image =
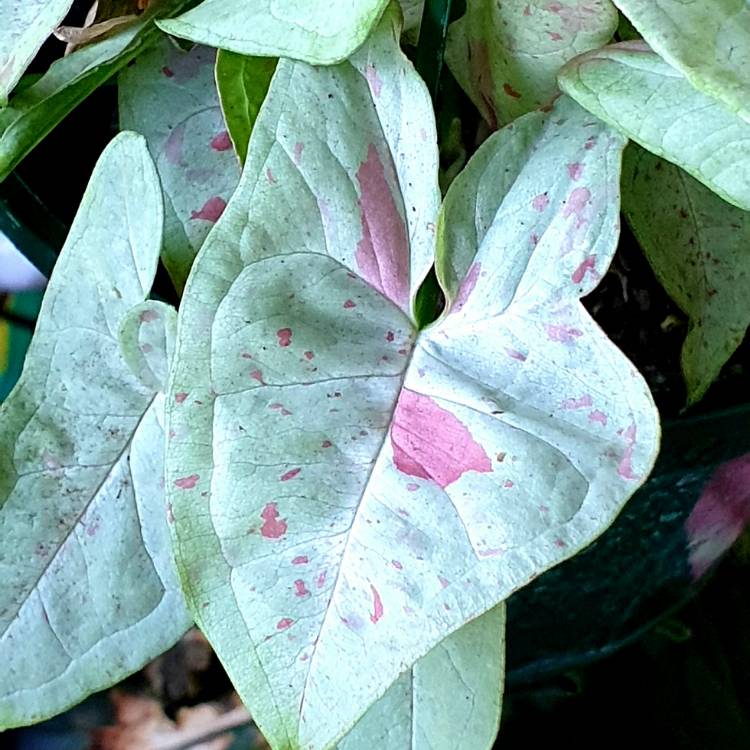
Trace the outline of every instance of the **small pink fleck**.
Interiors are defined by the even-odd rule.
[[[418,490],[419,489],[419,485],[415,483],[409,483],[405,486],[409,492],[414,492]]]
[[[161,68],[163,75],[168,78],[170,78],[174,77],[174,73],[172,69],[167,66],[165,66]]]
[[[398,570],[402,570],[403,566],[401,562],[397,560],[392,560],[391,562],[394,568]]]
[[[300,142],[296,142],[294,146],[293,155],[294,161],[296,165],[299,165],[301,161],[303,149],[304,149],[304,144]]]
[[[291,344],[292,336],[292,329],[288,328],[282,328],[277,331],[276,335],[278,339],[279,346],[283,347],[287,347]]]
[[[315,357],[314,352],[310,351],[305,351],[304,353],[304,357],[309,361],[313,359]]]
[[[277,180],[272,171],[270,167],[268,167],[266,171],[266,177],[268,182],[273,185],[277,184]]]
[[[282,618],[277,622],[276,627],[277,630],[282,631],[287,629],[294,624],[294,620],[290,618]]]
[[[260,516],[265,520],[261,529],[261,535],[266,538],[275,539],[282,537],[287,532],[287,524],[284,519],[278,519],[279,514],[276,503],[267,503]]]
[[[365,73],[368,83],[373,93],[376,98],[380,96],[382,88],[382,81],[374,65],[368,62]]]
[[[472,264],[460,285],[453,305],[452,310],[457,312],[463,309],[466,304],[476,285],[481,272],[481,263],[477,262]]]
[[[437,575],[438,579],[442,588],[444,589],[448,587],[450,583],[446,578],[440,575]]]
[[[260,370],[257,369],[250,372],[250,377],[258,382],[262,384],[265,384],[262,373]]]
[[[140,349],[144,354],[148,354],[152,352],[154,347],[150,344],[146,343],[142,345],[141,345]]]
[[[527,357],[526,355],[514,349],[510,348],[505,349],[507,355],[512,358],[521,362],[526,361]]]
[[[586,274],[590,273],[593,277],[598,278],[598,274],[596,272],[596,255],[590,255],[579,265],[570,278],[574,283],[578,284],[582,282]]]
[[[152,322],[156,321],[160,319],[159,313],[153,310],[144,310],[139,316],[139,321],[145,323]]]
[[[253,355],[247,352],[245,352],[241,354],[241,357],[244,359],[253,359]]]
[[[568,546],[566,542],[560,538],[556,538],[554,541],[555,546],[558,548],[565,548]]]
[[[292,564],[295,565],[301,565],[306,564],[310,561],[309,560],[308,556],[302,555],[300,556],[296,556],[296,557],[292,559]]]
[[[191,211],[191,219],[195,220],[199,219],[211,222],[217,222],[226,207],[226,202],[221,197],[215,196],[206,201],[200,211]]]
[[[506,551],[502,548],[487,548],[489,549],[479,550],[477,554],[481,557],[493,557],[502,555]]]
[[[304,597],[310,593],[306,588],[304,581],[302,579],[298,579],[294,581],[295,591],[295,596],[300,597]]]
[[[579,220],[577,226],[581,226],[583,222],[581,215],[582,212],[591,198],[591,194],[587,187],[576,187],[570,194],[567,201],[565,209],[563,212],[563,218],[567,218],[572,215],[576,215]]]
[[[384,611],[382,601],[379,593],[374,585],[370,584],[373,600],[373,611],[369,618],[374,625],[382,618]]]
[[[567,410],[575,410],[592,406],[593,402],[592,398],[590,394],[585,394],[579,398],[571,398],[564,400],[561,404],[561,408]]]
[[[175,395],[175,402],[178,404],[182,404],[186,399],[188,395],[188,393],[184,392],[180,392]]]
[[[510,83],[503,83],[503,90],[507,96],[517,99],[521,99],[521,94],[513,88]]]
[[[327,575],[327,571],[323,570],[318,576],[316,582],[316,584],[317,588],[321,588],[324,586],[326,579]]]
[[[535,210],[539,212],[543,212],[547,208],[549,204],[549,199],[547,193],[543,193],[534,197],[532,201],[532,206]]]
[[[559,41],[563,39],[563,36],[557,32],[548,32],[548,34],[553,41]]]
[[[324,440],[321,445],[322,448],[328,448],[332,447],[333,443],[329,440]]]
[[[280,477],[280,481],[284,482],[294,478],[301,472],[301,468],[297,468],[289,470]]]
[[[629,443],[624,452],[618,466],[618,473],[622,479],[633,480],[637,479],[632,470],[632,458],[634,450],[634,446],[636,441],[636,427],[632,423],[629,428],[625,431],[624,437]]]
[[[188,490],[194,488],[200,478],[198,474],[192,474],[192,475],[182,478],[175,480],[174,485],[180,489]]]
[[[593,410],[588,416],[589,421],[593,423],[598,423],[602,425],[606,427],[608,419],[606,414],[601,411],[597,410]]]
[[[309,658],[309,654],[305,653],[300,657],[300,661],[303,662],[307,661]]]
[[[576,162],[568,164],[567,168],[568,174],[572,180],[576,181],[580,179],[583,173],[583,164]]]
[[[228,150],[232,148],[232,143],[228,132],[225,130],[213,137],[210,143],[212,149],[220,152]]]
[[[386,334],[386,340],[390,343],[394,341],[395,336],[393,331],[388,331]]]
[[[590,136],[586,141],[584,144],[584,149],[589,150],[593,149],[596,143],[596,137],[594,136]]]
[[[514,487],[514,482],[511,480],[505,480],[504,485],[503,483],[504,488],[510,488]]]
[[[583,335],[579,329],[565,327],[560,325],[546,324],[545,329],[547,336],[549,340],[564,343],[568,343]]]
[[[347,309],[355,308],[356,307],[356,303],[354,303],[351,299],[347,299],[343,304],[343,307]]]

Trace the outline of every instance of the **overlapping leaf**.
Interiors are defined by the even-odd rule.
[[[644,382],[589,318],[577,298],[594,287],[614,253],[618,227],[619,164],[624,139],[566,98],[549,114],[534,113],[490,139],[450,189],[437,236],[440,272],[451,303],[450,314],[420,334],[412,321],[410,301],[434,254],[438,203],[436,149],[428,94],[397,49],[398,30],[390,12],[367,44],[348,63],[324,69],[282,60],[254,131],[249,158],[237,191],[200,254],[186,291],[169,394],[168,484],[181,577],[192,609],[274,748],[328,748],[421,656],[468,621],[483,614],[545,568],[574,553],[604,529],[652,467],[658,432],[656,413]]]
[[[198,43],[230,50],[241,54],[255,56],[287,57],[306,61],[313,64],[329,64],[342,61],[362,44],[382,14],[389,0],[352,0],[342,5],[332,5],[329,0],[257,0],[249,4],[244,0],[204,0],[200,4],[177,18],[161,21],[160,26],[169,33]]]
[[[0,728],[34,722],[58,712],[126,676],[172,644],[190,624],[170,555],[163,485],[163,397],[156,392],[164,372],[172,309],[145,302],[158,260],[162,215],[158,178],[141,137],[123,133],[108,148],[100,160],[50,282],[20,381],[0,409],[0,576],[0,657],[5,667],[0,696]],[[127,363],[149,379],[137,378]],[[120,352],[120,327],[126,353]]]
[[[726,203],[678,168],[637,147],[628,149],[623,176],[623,209],[654,271],[668,293],[690,318],[690,327],[682,353],[682,366],[687,386],[689,404],[698,401],[718,375],[722,367],[742,341],[750,321],[750,306],[747,299],[747,291],[750,280],[750,214]]]
[[[67,114],[93,91],[115,74],[139,53],[159,38],[161,32],[153,25],[153,20],[168,13],[175,12],[187,4],[188,0],[154,0],[146,11],[131,25],[114,35],[86,46],[55,62],[40,79],[14,96],[7,108],[0,110],[0,180],[5,179],[18,164]]]
[[[577,54],[602,46],[610,40],[617,26],[617,12],[609,0],[562,0],[558,2],[543,0],[515,0],[499,3],[494,0],[467,0],[467,13],[450,27],[446,52],[446,60],[453,74],[478,108],[491,127],[497,128],[524,114],[549,103],[557,93],[556,74],[560,67]]]
[[[154,48],[141,55],[119,77],[120,126],[145,134],[159,173],[165,198],[165,225],[162,258],[176,287],[181,291],[196,255],[207,234],[221,214],[239,179],[239,167],[219,104],[214,75],[215,50],[197,46],[188,52],[180,50],[165,37]]]
[[[4,105],[10,93],[44,42],[63,19],[72,4],[73,0],[26,0],[22,2],[15,0],[0,0],[0,17],[3,21],[3,31],[0,37],[0,105]]]
[[[750,7],[745,0],[701,0],[695,3],[682,0],[613,0],[655,51],[673,66],[681,71],[694,86],[720,99],[744,120],[750,122],[750,106],[747,101],[750,94]]]
[[[562,89],[590,111],[618,129],[650,151],[678,165],[726,200],[745,210],[750,209],[750,125],[732,112],[717,100],[695,89],[681,73],[664,61],[643,42],[633,41],[620,43],[576,58],[560,72],[559,82]]]

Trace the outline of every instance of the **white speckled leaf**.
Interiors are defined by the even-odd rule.
[[[338,743],[338,750],[361,750],[366,747],[381,750],[487,750],[492,747],[499,725],[504,677],[504,650],[505,606],[501,604],[451,634],[398,679],[385,695],[372,706],[346,737]]]
[[[682,367],[688,391],[688,403],[695,403],[703,396],[726,362],[743,340],[750,321],[747,292],[750,281],[750,214],[726,203],[678,168],[635,146],[627,150],[623,175],[623,210],[654,271],[668,293],[691,320],[682,353]]]
[[[330,0],[255,0],[250,4],[245,0],[204,0],[199,5],[176,18],[160,22],[160,26],[169,33],[198,43],[229,50],[247,55],[291,58],[321,65],[331,64],[344,60],[362,44],[382,14],[389,0],[353,0],[338,6],[332,6]]]
[[[750,93],[750,7],[745,0],[621,0],[613,0],[650,45],[659,55],[684,73],[694,86],[722,100],[743,119],[750,122],[750,107],[748,100]]]
[[[535,115],[490,140],[449,195],[440,252],[444,263],[465,267],[453,313],[422,333],[415,329],[408,302],[410,281],[434,251],[437,170],[433,129],[414,93],[428,101],[412,70],[391,53],[397,37],[390,14],[352,63],[326,69],[281,61],[256,126],[241,184],[200,254],[184,298],[169,393],[167,483],[182,581],[193,611],[273,748],[329,749],[407,668],[466,622],[486,612],[541,571],[574,553],[604,529],[652,467],[658,433],[657,415],[643,380],[598,329],[578,302],[609,264],[617,239],[620,154],[625,140],[566,98],[548,115]],[[471,251],[445,244],[449,231],[466,238],[483,229]],[[474,182],[494,186],[489,194],[469,195]]]
[[[240,170],[220,107],[214,76],[215,50],[198,46],[186,53],[165,37],[159,44],[136,59],[119,77],[120,127],[138,131],[146,137],[162,183],[165,203],[165,223],[162,259],[176,287],[181,291],[196,255],[209,231],[221,214],[238,181]]]
[[[0,17],[3,21],[3,30],[0,36],[0,105],[6,102],[9,94],[44,42],[61,22],[72,4],[72,0],[0,0]]]
[[[680,72],[665,62],[642,41],[620,43],[576,58],[560,71],[559,82],[562,89],[589,110],[652,152],[680,166],[726,200],[744,209],[750,209],[750,126],[718,101],[694,88]]]
[[[41,720],[124,678],[176,641],[189,623],[170,553],[163,487],[163,397],[133,378],[119,350],[118,330],[133,306],[141,304],[149,291],[157,263],[162,216],[158,179],[142,138],[130,133],[118,136],[101,157],[48,287],[20,381],[0,409],[0,540],[0,657],[5,669],[0,692],[0,729]]]
[[[453,74],[478,108],[491,127],[497,128],[524,114],[549,103],[557,94],[556,75],[560,67],[577,54],[600,47],[609,41],[617,27],[617,11],[609,0],[562,0],[556,3],[545,0],[511,0],[499,3],[494,0],[467,0],[467,14],[450,26],[446,50],[446,60]]]

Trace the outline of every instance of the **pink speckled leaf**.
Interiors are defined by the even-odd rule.
[[[219,103],[214,76],[215,50],[198,46],[186,53],[166,37],[160,43],[137,58],[132,65],[123,70],[119,78],[120,127],[136,130],[145,135],[159,172],[165,199],[165,222],[162,258],[176,287],[182,289],[195,257],[209,231],[221,215],[238,181],[240,171]]]
[[[397,28],[389,13],[376,34],[351,62],[328,70],[281,61],[254,131],[242,182],[200,256],[184,297],[169,400],[168,483],[178,558],[192,610],[274,748],[330,748],[403,673],[437,644],[489,610],[546,568],[572,555],[604,529],[652,467],[658,431],[656,413],[642,379],[592,322],[578,302],[609,264],[617,240],[619,163],[624,139],[566,98],[550,114],[533,114],[490,139],[450,190],[441,219],[437,214],[435,140],[422,139],[414,119],[433,133],[426,93],[396,50]],[[426,257],[436,249],[451,311],[436,324],[419,332],[408,304]],[[405,242],[410,256],[405,264],[398,252]],[[429,225],[439,222],[436,245]]]
[[[467,13],[449,27],[446,51],[446,61],[457,80],[478,108],[490,126],[497,128],[524,114],[549,103],[557,93],[556,76],[560,67],[578,54],[600,47],[609,41],[617,28],[618,13],[609,0],[512,0],[500,3],[495,0],[467,0]]]

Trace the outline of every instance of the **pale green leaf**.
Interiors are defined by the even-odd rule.
[[[10,93],[44,42],[62,21],[72,4],[72,0],[0,0],[0,17],[3,21],[3,30],[0,36],[0,105],[4,105]]]
[[[744,120],[750,122],[750,11],[747,0],[613,0],[642,36],[659,55],[684,74],[695,87],[721,100]]]
[[[35,722],[52,715],[127,676],[176,641],[189,623],[170,553],[163,485],[163,397],[134,378],[119,351],[118,330],[132,307],[143,302],[149,291],[158,259],[162,214],[158,178],[141,137],[123,133],[107,148],[97,165],[49,284],[21,378],[0,409],[0,612],[0,655],[4,668],[0,699],[0,728]]]
[[[577,298],[593,288],[615,252],[619,212],[619,169],[623,138],[566,98],[549,114],[534,114],[492,138],[448,193],[440,248],[443,265],[465,272],[450,290],[453,311],[433,327],[417,332],[408,302],[435,252],[434,226],[438,222],[436,145],[427,92],[397,50],[398,29],[390,13],[351,62],[327,69],[281,60],[253,133],[247,164],[236,193],[199,255],[181,308],[177,350],[169,387],[167,481],[179,567],[189,604],[273,748],[329,749],[408,668],[446,637],[491,608],[545,569],[576,552],[604,529],[651,469],[658,437],[658,417],[643,380],[587,315]],[[455,248],[445,243],[453,230],[474,245]],[[496,187],[471,194],[471,185]]]
[[[750,214],[726,203],[678,168],[637,147],[632,147],[627,150],[623,175],[623,209],[636,236],[657,277],[671,297],[690,319],[690,325],[682,353],[682,367],[688,391],[688,403],[694,403],[701,398],[744,338],[750,319],[747,291],[750,283]]]
[[[678,165],[726,200],[743,209],[750,209],[750,126],[718,101],[695,89],[681,74],[648,48],[644,42],[633,41],[617,44],[576,58],[560,72],[559,82],[562,89],[590,111],[612,125],[650,151]]]
[[[493,129],[548,103],[557,95],[556,74],[562,65],[578,54],[601,46],[609,41],[617,27],[618,18],[616,10],[609,0],[591,0],[584,4],[577,0],[562,0],[556,3],[545,0],[512,0],[500,3],[495,0],[467,0],[467,13],[450,26],[445,58],[451,71]]]
[[[276,60],[272,58],[252,57],[237,54],[227,50],[220,50],[217,55],[216,64],[216,79],[221,105],[228,131],[241,164],[245,163],[249,139],[256,119],[269,87],[276,65]]]
[[[0,181],[6,178],[26,155],[73,109],[90,94],[162,35],[153,23],[154,18],[181,9],[189,0],[156,0],[134,23],[113,36],[80,48],[71,54],[56,61],[38,81],[20,91],[12,98],[8,107],[0,111]]]
[[[501,604],[484,615],[468,623],[440,643],[397,680],[384,696],[368,710],[346,737],[338,743],[338,750],[362,750],[367,747],[382,750],[487,750],[492,747],[499,725],[504,677],[504,650],[505,606]]]
[[[159,173],[165,198],[165,221],[162,259],[178,291],[182,291],[195,256],[208,233],[222,212],[238,181],[240,171],[220,108],[214,75],[215,50],[196,46],[186,53],[164,36],[159,44],[140,56],[119,75],[120,126],[145,134]]]
[[[245,0],[204,0],[200,4],[177,18],[161,21],[159,25],[170,34],[198,43],[229,50],[245,55],[258,56],[285,57],[322,65],[343,61],[362,44],[381,16],[389,0],[351,0],[344,5],[332,6],[330,0],[255,0],[250,4]]]

